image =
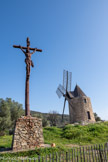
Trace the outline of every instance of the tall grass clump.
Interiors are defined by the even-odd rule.
[[[62,137],[66,138],[67,139],[71,140],[76,143],[81,144],[89,144],[100,143],[104,143],[108,141],[108,122],[103,122],[105,123],[101,123],[89,124],[84,126],[80,125],[76,125],[76,126],[70,124],[70,125],[65,126],[63,130]]]

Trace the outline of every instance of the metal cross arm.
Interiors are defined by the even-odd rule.
[[[29,50],[35,50],[39,52],[43,52],[42,51],[41,49],[33,48],[29,47]],[[19,45],[20,46],[16,45],[13,45],[14,48],[18,48],[27,49],[27,47],[23,47]]]
[[[30,112],[29,99],[29,85],[30,71],[31,67],[34,67],[34,65],[31,59],[32,54],[36,52],[36,51],[41,52],[43,51],[41,49],[33,48],[30,47],[30,42],[28,37],[27,39],[27,47],[25,47],[18,45],[13,45],[14,48],[18,48],[22,50],[22,51],[25,55],[26,70],[26,77],[25,92],[25,116],[30,116]],[[33,52],[30,51],[31,49],[32,51]]]

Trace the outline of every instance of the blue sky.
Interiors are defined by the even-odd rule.
[[[59,100],[56,94],[56,89],[59,83],[62,83],[63,73],[63,69],[65,69],[72,72],[72,91],[77,83],[85,93],[85,94],[91,98],[93,110],[95,112],[103,119],[108,119],[108,1],[106,0],[32,0],[15,0],[1,0],[0,3],[0,70],[0,98],[10,97],[14,100],[24,105],[25,81],[25,71],[24,54],[18,49],[11,47],[15,44],[25,46],[26,44],[26,38],[30,37],[31,47],[36,47],[43,50],[42,54],[38,52],[31,56],[35,67],[31,69],[30,88],[30,106],[32,110],[43,112],[48,112],[52,109],[62,114],[63,98]],[[68,105],[67,103],[65,113],[68,113]]]

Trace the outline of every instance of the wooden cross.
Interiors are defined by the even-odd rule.
[[[30,47],[30,42],[28,37],[27,40],[27,47],[25,47],[18,45],[20,46],[14,45],[12,46],[15,48],[20,48],[25,55],[26,59],[25,58],[26,68],[26,79],[25,94],[25,116],[30,116],[30,112],[29,97],[29,84],[30,72],[31,66],[34,67],[34,65],[31,59],[31,55],[37,51],[39,52],[43,52],[42,51],[41,49],[33,48]],[[31,49],[32,52],[30,52]]]

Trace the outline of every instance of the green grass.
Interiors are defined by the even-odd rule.
[[[6,135],[4,136],[0,136],[0,148],[11,148],[12,140],[12,136]]]
[[[108,122],[102,122],[100,123],[90,124],[86,126],[76,125],[77,126],[70,125],[72,124],[67,125],[63,128],[51,127],[47,127],[43,129],[44,139],[45,144],[48,144],[55,143],[57,147],[55,148],[43,148],[37,149],[33,151],[30,151],[15,153],[0,154],[0,156],[23,156],[34,157],[38,155],[41,155],[48,154],[54,151],[61,151],[65,150],[69,148],[69,146],[72,147],[72,144],[80,145],[80,146],[84,145],[99,144],[103,144],[107,142],[108,140]],[[0,149],[1,147],[8,148],[6,147],[11,147],[12,137],[13,136],[2,136],[4,137],[0,137]]]
[[[68,125],[65,127],[64,127],[62,136],[67,139],[70,139],[72,143],[83,145],[94,144],[100,144],[104,143],[108,141],[108,122],[103,122],[105,123],[100,123],[85,125],[87,126],[75,125],[77,126]]]
[[[38,155],[43,156],[48,155],[53,153],[60,152],[66,152],[66,148],[56,147],[54,148],[37,148],[36,150],[32,150],[19,152],[8,153],[4,153],[0,154],[0,157],[5,157],[6,158],[11,157],[9,158],[17,157],[21,157],[32,158],[40,156]]]
[[[60,128],[54,127],[46,127],[46,129],[45,127],[43,131],[45,143],[52,144],[50,143],[54,143],[59,146],[62,145],[67,144],[69,140],[67,140],[67,139],[62,137],[62,132],[64,131]]]
[[[44,128],[44,135],[45,143],[50,143],[48,144],[55,143],[56,143],[57,146],[64,146],[66,144],[76,144],[81,145],[98,144],[102,144],[108,141],[108,122],[100,122],[102,123],[90,124],[85,126],[79,125],[74,126],[72,125],[71,124],[66,126],[62,129],[63,128],[58,128],[54,127]]]

